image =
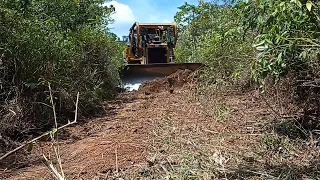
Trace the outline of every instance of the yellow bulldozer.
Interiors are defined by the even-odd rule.
[[[123,59],[125,63],[125,67],[122,72],[123,77],[122,78],[123,82],[129,87],[138,86],[145,80],[150,80],[157,77],[164,77],[173,73],[180,69],[189,69],[194,71],[203,65],[200,63],[175,63],[174,49],[176,46],[178,36],[177,29],[177,25],[175,22],[169,23],[145,23],[135,22],[129,30],[129,35],[127,39],[127,45],[123,52]]]

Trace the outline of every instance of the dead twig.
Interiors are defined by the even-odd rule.
[[[77,123],[77,119],[78,103],[79,97],[79,93],[78,91],[76,103],[75,118],[72,122],[69,122],[66,124],[57,128],[52,129],[52,130],[45,133],[35,138],[30,140],[11,151],[10,151],[4,155],[2,157],[1,155],[0,161],[4,159],[10,155],[16,152],[26,146],[46,136],[52,134],[50,133],[55,132],[57,131],[73,124]]]
[[[115,160],[116,172],[117,177],[118,175],[118,155],[117,150],[117,146],[116,144],[115,151]]]
[[[54,164],[48,163],[48,165],[50,169],[58,180],[64,180],[63,176],[59,174],[59,173],[55,167],[52,165]],[[48,158],[47,160],[46,156],[43,155],[43,156],[46,161],[47,162],[48,162]]]

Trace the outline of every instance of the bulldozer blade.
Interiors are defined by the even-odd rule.
[[[160,63],[158,64],[134,64],[126,65],[124,69],[123,69],[121,73],[122,85],[130,90],[137,90],[138,88],[141,84],[142,83],[147,80],[152,80],[156,78],[160,78],[165,77],[179,70],[180,69],[188,69],[192,71],[194,71],[198,69],[204,65],[201,63]]]

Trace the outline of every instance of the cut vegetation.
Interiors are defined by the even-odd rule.
[[[67,179],[91,179],[95,178],[106,179],[120,178],[129,179],[146,178],[165,179],[169,178],[174,179],[255,179],[259,178],[284,179],[316,178],[319,174],[319,147],[315,136],[304,138],[304,130],[302,126],[297,125],[293,119],[278,119],[278,115],[270,108],[279,105],[272,102],[266,102],[257,90],[248,90],[244,92],[232,91],[220,92],[213,87],[206,90],[206,95],[200,95],[196,84],[186,85],[182,88],[175,88],[173,94],[165,90],[146,95],[143,91],[121,93],[116,99],[107,103],[106,108],[108,116],[89,120],[85,123],[64,129],[60,135],[60,144],[62,164]],[[41,146],[35,145],[34,150],[26,156],[27,160],[17,159],[12,163],[6,165],[10,169],[3,175],[11,179],[36,178],[50,179],[49,171],[41,162],[41,153],[49,154],[52,144],[49,142],[42,142]],[[288,136],[288,134],[297,133],[295,137]],[[287,134],[283,134],[283,128],[287,130]],[[291,109],[286,109],[287,114]]]
[[[320,179],[320,70],[319,66],[320,40],[320,2],[305,0],[284,1],[280,0],[258,0],[211,2],[199,1],[197,5],[183,3],[174,17],[179,27],[179,36],[175,52],[176,62],[202,62],[206,67],[193,73],[188,70],[180,70],[166,77],[143,82],[138,91],[128,92],[119,88],[119,72],[122,67],[121,53],[125,46],[107,27],[112,23],[111,15],[114,11],[113,7],[102,6],[104,0],[84,1],[18,1],[4,0],[0,5],[0,179],[187,179]],[[24,143],[42,134],[46,135],[30,143]],[[76,116],[78,121],[71,122]]]

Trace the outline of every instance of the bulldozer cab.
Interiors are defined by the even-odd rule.
[[[173,62],[174,58],[174,54],[173,49],[175,48],[177,39],[177,28],[176,23],[141,23],[135,22],[129,30],[129,38],[128,45],[124,52],[124,59],[127,64],[147,64],[166,63]]]

